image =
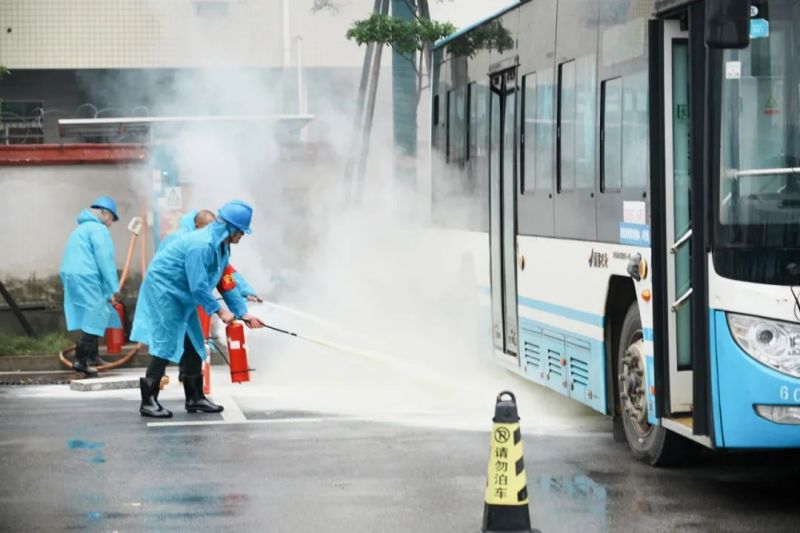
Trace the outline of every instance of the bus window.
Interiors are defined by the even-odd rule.
[[[538,102],[537,97],[537,74],[533,73],[523,76],[522,84],[522,109],[523,117],[521,134],[522,146],[520,193],[524,195],[528,188],[535,188],[537,140],[536,129],[536,122]]]
[[[488,122],[487,105],[488,91],[485,85],[473,82],[468,85],[468,93],[469,113],[467,123],[467,127],[469,134],[469,140],[467,148],[467,159],[481,158],[486,156],[486,147],[488,139]]]
[[[433,96],[432,123],[433,128],[436,128],[439,124],[439,94]]]
[[[558,123],[559,132],[558,141],[558,181],[557,192],[568,191],[574,189],[575,183],[575,139],[576,135],[575,120],[575,61],[570,61],[559,65],[559,100]]]
[[[622,172],[623,128],[622,122],[623,118],[622,111],[622,78],[618,78],[604,81],[601,87],[602,102],[601,115],[601,192],[618,191],[622,184]]]
[[[447,146],[448,162],[456,162],[465,160],[466,125],[465,116],[465,103],[466,87],[461,87],[447,92]]]
[[[553,70],[551,68],[539,72],[537,76],[535,128],[535,142],[536,146],[535,159],[535,188],[540,191],[552,191],[553,155],[554,129],[553,90]]]
[[[587,55],[579,58],[573,62],[575,69],[574,101],[575,107],[575,148],[574,152],[575,160],[575,187],[579,189],[593,189],[595,180],[596,120],[596,85],[595,81],[596,69],[595,55]]]
[[[649,134],[648,120],[648,75],[646,71],[624,76],[623,103],[622,101],[623,110],[622,117],[624,121],[622,129],[622,144],[624,155],[622,173],[623,186],[627,188],[641,188],[645,187],[648,174]]]

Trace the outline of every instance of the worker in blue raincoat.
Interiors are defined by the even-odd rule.
[[[165,237],[159,245],[159,250],[175,240],[179,237],[188,233],[204,227],[214,221],[216,217],[212,211],[208,210],[192,210],[183,215],[180,220],[179,228]],[[233,273],[233,279],[236,285],[236,290],[240,293],[242,297],[251,302],[263,302],[254,289],[238,271]]]
[[[151,262],[140,290],[134,318],[131,339],[148,345],[152,357],[144,378],[140,379],[141,402],[140,413],[144,416],[169,417],[173,414],[158,403],[159,384],[169,362],[178,363],[183,359],[184,377],[185,407],[188,412],[221,412],[223,407],[212,402],[203,395],[201,367],[205,348],[203,335],[197,312],[197,306],[201,306],[209,316],[216,314],[227,325],[239,318],[250,328],[263,327],[264,323],[248,312],[245,301],[236,290],[223,291],[223,297],[230,310],[221,307],[212,294],[229,262],[231,244],[237,244],[245,233],[251,233],[252,208],[244,202],[235,199],[221,207],[217,219],[202,229],[181,235],[158,251]]]
[[[98,374],[95,365],[106,364],[99,356],[99,338],[104,335],[106,328],[121,328],[119,317],[113,306],[119,299],[119,283],[116,266],[114,246],[109,230],[112,223],[118,220],[116,203],[109,196],[101,196],[92,203],[90,209],[84,209],[77,218],[78,226],[69,236],[60,268],[60,275],[64,289],[64,309],[68,331],[80,330],[82,335],[76,347],[74,369],[89,375]]]

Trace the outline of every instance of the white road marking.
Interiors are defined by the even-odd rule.
[[[231,423],[236,423],[247,422],[247,419],[232,397],[227,395],[215,395],[217,401],[215,401],[224,407],[224,409],[221,414],[224,421]]]
[[[226,425],[241,425],[264,424],[282,424],[305,423],[318,423],[324,420],[321,418],[288,418],[284,419],[263,419],[249,420],[245,419],[241,421],[216,420],[200,421],[182,421],[160,422],[148,422],[146,427],[165,427],[188,426],[203,426]]]

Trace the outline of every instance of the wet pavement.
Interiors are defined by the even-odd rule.
[[[0,387],[0,531],[93,531],[170,530],[303,532],[307,531],[460,532],[480,530],[491,420],[484,430],[444,428],[439,413],[390,422],[349,415],[280,407],[268,396],[234,394],[245,389],[223,388],[217,398],[226,405],[225,415],[189,415],[181,410],[179,390],[164,394],[164,404],[177,412],[168,425],[153,424],[138,415],[138,391],[72,392],[66,386]],[[797,502],[800,464],[796,455],[706,455],[689,467],[671,470],[654,469],[634,462],[625,445],[614,442],[603,417],[592,417],[587,429],[523,430],[532,522],[543,531],[797,531],[800,526],[800,506]]]

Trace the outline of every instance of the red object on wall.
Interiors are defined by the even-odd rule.
[[[107,350],[108,354],[116,354],[120,353],[125,342],[125,337],[124,328],[125,320],[124,309],[120,303],[115,303],[114,307],[120,319],[122,327],[118,328],[107,328],[105,334]]]
[[[129,143],[101,144],[68,144],[14,145],[0,146],[0,166],[45,165],[96,164],[113,164],[139,162],[145,162],[148,157],[148,149],[146,145]]]
[[[245,341],[244,329],[241,323],[234,322],[227,326],[226,331],[231,379],[233,383],[247,382],[250,380]]]

